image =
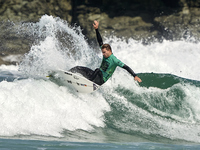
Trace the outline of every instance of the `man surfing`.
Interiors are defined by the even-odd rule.
[[[99,22],[95,20],[93,26],[96,32],[97,40],[101,49],[103,55],[103,59],[100,68],[98,68],[94,71],[86,67],[78,66],[75,67],[69,70],[70,71],[74,73],[79,73],[81,74],[88,79],[99,85],[101,85],[103,84],[111,77],[115,70],[117,66],[118,66],[126,70],[133,76],[136,81],[141,82],[143,81],[136,75],[132,69],[115,57],[112,52],[111,46],[108,44],[103,44],[103,41],[101,36],[98,30]]]

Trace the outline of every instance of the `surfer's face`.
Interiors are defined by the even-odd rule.
[[[105,47],[103,50],[102,48],[102,53],[105,58],[107,58],[112,54],[111,50],[107,50]]]

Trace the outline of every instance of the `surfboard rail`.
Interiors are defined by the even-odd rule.
[[[72,86],[77,92],[84,93],[90,93],[96,91],[100,86],[97,84],[78,74],[63,70],[59,69],[60,70],[55,71],[50,75],[48,75],[56,80],[60,80],[58,81],[60,82],[65,86]]]

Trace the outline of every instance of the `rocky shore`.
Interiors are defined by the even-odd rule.
[[[175,40],[191,36],[197,39],[200,39],[200,0],[95,0],[97,1],[89,0],[1,0],[0,3],[0,46],[0,64],[11,63],[6,60],[2,59],[11,54],[14,55],[23,54],[30,50],[33,39],[17,34],[15,28],[16,24],[22,22],[38,22],[41,17],[46,14],[61,18],[61,19],[65,20],[72,25],[76,24],[82,28],[84,33],[89,40],[87,41],[95,41],[95,34],[92,25],[94,19],[100,21],[100,30],[103,36],[114,35],[118,37],[133,38],[137,40],[148,39],[152,40],[152,37],[159,39],[165,38],[166,39]]]

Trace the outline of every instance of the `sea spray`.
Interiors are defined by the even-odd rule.
[[[77,93],[69,88],[57,85],[49,80],[48,79],[49,71],[55,71],[58,69],[65,69],[67,70],[76,65],[83,65],[87,66],[91,63],[93,68],[96,67],[95,59],[99,57],[92,58],[92,55],[96,55],[86,41],[84,36],[81,32],[80,27],[70,27],[67,22],[51,16],[44,15],[38,23],[26,23],[17,29],[24,34],[35,37],[35,42],[31,47],[30,51],[24,55],[24,57],[19,65],[14,68],[19,68],[19,72],[9,70],[9,67],[1,66],[1,71],[5,70],[10,72],[14,76],[18,74],[22,75],[24,79],[18,79],[17,77],[10,82],[8,81],[2,75],[1,77],[3,81],[0,84],[1,93],[0,94],[1,111],[0,115],[1,121],[1,129],[0,136],[32,135],[63,137],[65,131],[83,130],[88,131],[94,130],[94,127],[105,127],[104,118],[104,112],[109,111],[110,107],[103,97],[101,93],[85,94]]]
[[[170,41],[164,40],[162,43],[158,42],[150,43],[147,45],[143,45],[142,42],[139,42],[133,39],[125,40],[115,37],[110,38],[106,38],[106,43],[111,43],[112,48],[115,55],[121,60],[128,65],[137,73],[147,73],[145,72],[152,73],[150,72],[159,73],[168,73],[172,74],[189,79],[200,80],[200,71],[198,67],[200,55],[200,42],[196,42],[178,41]]]
[[[93,95],[89,95],[77,94],[72,92],[68,89],[64,87],[60,87],[57,85],[49,81],[30,79],[26,79],[13,82],[8,82],[4,81],[0,83],[1,94],[0,105],[1,110],[0,115],[1,121],[0,125],[1,129],[0,134],[2,136],[29,135],[37,135],[50,136],[63,137],[62,132],[65,130],[73,131],[79,129],[89,131],[93,130],[93,126],[100,127],[104,127],[104,122],[103,112],[109,110],[109,106],[101,95],[97,93]]]
[[[158,138],[160,136],[164,138],[168,138],[174,140],[183,140],[195,142],[199,142],[199,134],[200,130],[199,123],[199,112],[197,108],[199,108],[199,93],[200,88],[197,86],[197,82],[193,82],[193,80],[188,80],[176,76],[170,75],[172,76],[166,75],[169,79],[159,83],[156,80],[156,78],[151,78],[152,74],[138,74],[145,80],[152,80],[152,87],[146,87],[145,82],[140,86],[134,85],[132,80],[126,77],[124,82],[119,85],[116,82],[112,83],[112,93],[104,91],[107,95],[106,99],[111,106],[112,110],[111,112],[106,113],[107,126],[121,132],[129,134],[141,136],[146,135],[148,139],[157,140],[163,140]],[[157,86],[169,81],[174,83],[170,87],[166,88],[160,88]],[[166,76],[163,74],[157,75],[164,78]],[[114,78],[120,80],[120,78],[116,76],[112,77]],[[120,72],[118,76],[123,76]],[[177,78],[180,81],[177,84]],[[126,81],[127,78],[130,82]]]
[[[48,74],[48,71],[59,69],[67,69],[67,70],[76,65],[83,65],[87,66],[93,64],[93,66],[89,66],[95,68],[97,64],[91,63],[96,59],[98,59],[98,57],[87,43],[85,37],[82,33],[80,27],[73,27],[69,26],[67,22],[62,20],[59,18],[54,18],[51,16],[43,15],[39,22],[34,24],[32,23],[28,23],[22,26],[21,30],[25,29],[22,27],[26,26],[26,31],[28,25],[30,28],[29,34],[37,37],[36,44],[32,46],[30,51],[25,55],[22,61],[19,66],[20,70],[21,71],[29,75],[35,76],[39,75],[43,76]]]
[[[54,70],[58,68],[67,70],[77,65],[85,66],[94,69],[100,66],[102,55],[89,46],[82,33],[80,27],[70,27],[67,22],[55,17],[45,15],[36,23],[25,23],[19,30],[35,38],[35,42],[31,47],[30,51],[25,55],[19,66],[0,66],[1,71],[12,73],[14,77],[16,76],[26,74],[26,78],[22,79],[17,78],[8,82],[3,76],[0,85],[0,109],[1,129],[0,133],[2,137],[8,136],[13,137],[26,137],[30,138],[37,136],[44,138],[66,139],[69,141],[93,141],[102,142],[115,141],[134,142],[137,136],[141,141],[166,142],[186,141],[199,143],[200,128],[199,125],[199,90],[200,86],[199,79],[199,70],[197,64],[199,64],[199,42],[192,42],[183,40],[177,41],[173,41],[153,42],[143,46],[142,42],[131,39],[126,41],[120,38],[105,37],[101,31],[105,43],[110,43],[115,56],[134,70],[143,81],[139,84],[135,82],[133,77],[125,70],[118,67],[112,77],[97,91],[91,94],[85,94],[77,93],[68,87],[60,86],[52,82],[45,78],[49,71]],[[19,68],[19,72],[15,71]]]

